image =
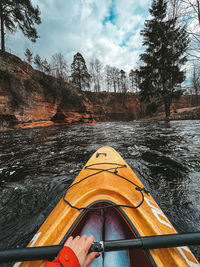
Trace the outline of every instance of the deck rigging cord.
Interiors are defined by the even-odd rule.
[[[97,163],[86,166],[85,165],[85,169],[96,171],[98,171],[85,177],[79,181],[69,186],[64,195],[63,194],[63,199],[70,207],[80,211],[83,210],[96,210],[104,208],[105,209],[113,207],[117,207],[117,208],[121,207],[135,209],[139,208],[143,203],[144,201],[144,193],[148,195],[149,193],[143,186],[143,188],[139,186],[125,177],[119,174],[118,173],[118,169],[124,168],[128,168],[127,167],[125,164],[111,163],[103,162],[105,163]],[[140,202],[137,206],[124,205],[120,204],[112,204],[104,205],[103,207],[99,206],[91,207],[77,207],[72,205],[65,197],[69,189],[90,178],[102,172],[106,172],[111,173],[119,177],[120,178],[125,180],[131,184],[135,186],[135,190],[139,191],[141,195],[142,198]],[[100,166],[102,165],[111,165],[114,167],[103,169],[105,168],[99,168],[96,166]]]

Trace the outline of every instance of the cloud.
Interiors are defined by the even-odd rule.
[[[140,30],[143,29],[144,21],[148,15],[148,9],[151,3],[151,0],[89,0],[36,0],[32,0],[33,4],[39,6],[41,13],[42,24],[37,27],[38,33],[40,37],[34,44],[29,41],[19,32],[12,36],[10,35],[8,39],[7,46],[20,57],[24,58],[24,52],[27,47],[35,54],[38,53],[42,58],[46,58],[50,61],[52,55],[56,53],[62,53],[66,58],[69,65],[72,63],[73,55],[78,52],[82,53],[87,63],[87,65],[92,57],[97,58],[105,65],[108,64],[128,71],[135,66],[139,55],[143,50],[141,42]]]

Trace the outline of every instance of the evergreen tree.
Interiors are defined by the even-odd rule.
[[[33,42],[35,42],[38,37],[37,32],[34,26],[34,23],[39,24],[41,23],[39,7],[35,7],[31,4],[31,0],[1,0],[0,3],[0,9],[1,31],[1,50],[5,52],[5,29],[7,29],[10,33],[14,33],[17,29],[17,27],[21,30],[23,34],[27,37]]]
[[[125,71],[121,69],[120,72],[120,76],[121,90],[122,93],[126,94],[127,90],[126,77],[126,72]]]
[[[167,4],[166,0],[153,0],[152,5],[149,11],[153,19],[145,21],[145,27],[141,34],[143,37],[143,45],[147,47],[145,53],[141,54],[140,57],[143,62],[141,66],[136,72],[138,77],[141,99],[142,101],[151,102],[156,100],[157,103],[154,103],[154,107],[164,103],[166,118],[169,118],[170,114],[170,106],[173,98],[180,96],[181,92],[175,89],[185,80],[184,71],[180,68],[187,61],[185,54],[189,41],[189,39],[184,26],[178,26],[175,18],[167,20],[166,16],[167,12]]]
[[[42,68],[43,70],[46,74],[50,74],[51,72],[51,66],[45,58],[42,62]]]
[[[85,88],[89,88],[90,83],[90,79],[91,77],[89,73],[88,72],[87,67],[85,61],[83,57],[80,53],[78,53],[74,55],[74,57],[73,61],[71,65],[71,73],[72,83],[76,84],[80,90],[84,89]]]
[[[33,55],[31,51],[27,48],[25,52],[26,53],[24,53],[28,63],[31,64],[33,59]]]
[[[34,64],[35,64],[37,69],[40,71],[44,70],[43,69],[43,63],[41,58],[37,53],[36,56],[34,58]]]

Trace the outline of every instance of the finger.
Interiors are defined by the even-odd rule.
[[[84,267],[86,267],[95,259],[100,256],[100,253],[96,252],[91,252],[93,253],[88,254],[86,259]]]
[[[78,244],[80,245],[78,246],[85,247],[87,243],[87,236],[86,235],[82,235],[84,236],[80,236],[82,237],[80,238]]]
[[[87,240],[87,236],[84,234],[85,235],[81,236],[81,239],[85,241]]]
[[[79,240],[80,238],[80,236],[78,235],[73,239],[75,240]]]
[[[65,243],[64,246],[70,246],[73,240],[73,238],[74,237],[70,236]]]
[[[77,246],[77,245],[80,241],[80,236],[79,235],[75,237],[73,241],[73,245],[76,246]]]
[[[85,246],[86,252],[88,252],[90,248],[94,241],[94,236],[91,235],[87,240],[86,243],[86,248]]]

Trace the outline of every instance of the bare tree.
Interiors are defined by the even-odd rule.
[[[92,78],[92,82],[94,83],[94,91],[99,92],[100,92],[101,87],[102,73],[102,68],[103,66],[101,62],[97,59],[93,60],[91,60],[89,66],[90,64],[90,74]]]
[[[112,68],[110,65],[106,65],[105,68],[104,72],[105,70],[105,78],[107,90],[107,92],[110,92],[111,91],[112,79],[111,67]]]
[[[136,70],[135,72],[132,68],[131,71],[129,73],[129,77],[130,87],[132,92],[137,92],[138,88],[137,87],[137,79]]]
[[[181,18],[184,14],[183,9],[183,5],[182,0],[168,0],[168,19],[172,19],[175,20],[177,18]]]
[[[171,19],[177,19],[178,23],[184,25],[182,24],[186,25],[187,32],[190,36],[190,41],[191,39],[190,46],[188,47],[187,54],[191,57],[200,60],[200,53],[199,55],[200,47],[200,0],[168,0],[168,17]]]
[[[119,70],[115,67],[111,67],[110,70],[110,75],[111,81],[113,88],[113,89],[116,94],[117,90],[117,86],[118,80]]]
[[[194,65],[193,68],[193,75],[191,83],[192,83],[191,86],[194,92],[195,96],[195,103],[198,107],[199,104],[199,100],[198,97],[199,99],[200,85],[200,68],[198,68],[198,67]]]
[[[94,67],[94,60],[91,60],[89,63],[89,71],[91,78],[91,89],[93,85],[94,87],[94,92],[97,92],[96,81],[96,79]]]
[[[69,79],[68,78],[68,69],[67,62],[64,57],[61,53],[57,53],[52,56],[51,64],[52,68],[52,74],[56,76],[57,78],[61,78],[65,80]]]

